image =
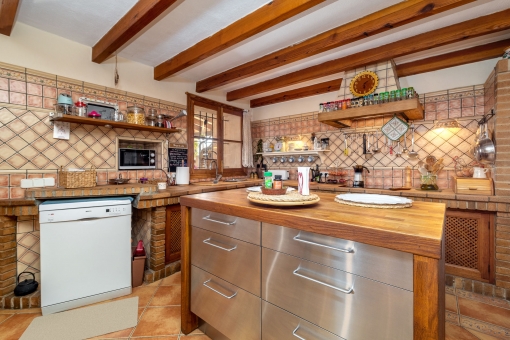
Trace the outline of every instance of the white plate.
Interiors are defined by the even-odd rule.
[[[250,187],[246,188],[246,191],[249,192],[261,192],[261,186],[253,186],[255,187]],[[297,189],[290,187],[289,187],[287,189],[287,193],[293,191]]]
[[[413,202],[412,200],[407,198],[395,196],[374,194],[358,194],[352,193],[350,194],[341,194],[336,196],[336,198],[346,201],[354,202],[358,203],[377,204],[408,204]]]

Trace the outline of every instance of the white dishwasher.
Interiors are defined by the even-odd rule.
[[[41,302],[43,315],[54,313],[121,296],[131,294],[131,197],[116,197],[112,198],[49,200],[39,204],[41,276]]]

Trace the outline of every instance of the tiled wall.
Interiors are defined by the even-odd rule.
[[[330,138],[330,151],[323,163],[317,157],[311,162],[304,161],[301,166],[311,166],[320,165],[321,170],[332,170],[337,167],[348,170],[346,178],[353,178],[352,165],[363,164],[372,170],[366,180],[368,186],[379,188],[397,187],[402,186],[404,180],[403,169],[407,166],[413,167],[417,163],[389,154],[389,149],[384,147],[385,137],[380,133],[379,146],[383,151],[366,160],[362,154],[362,134],[376,131],[393,116],[388,116],[354,121],[350,129],[339,129],[317,122],[317,112],[308,113],[252,122],[252,133],[254,152],[259,139],[275,143],[277,136],[285,136],[294,142],[299,141],[312,146],[310,133],[314,132],[318,138]],[[485,111],[484,85],[479,85],[432,93],[421,94],[420,98],[425,110],[425,120],[415,122],[415,149],[419,154],[420,160],[429,155],[444,159],[446,169],[439,174],[438,184],[440,188],[450,188],[454,182],[450,179],[454,174],[454,157],[459,156],[469,163],[473,160],[469,152],[477,126],[477,122]],[[456,117],[463,128],[456,132],[446,131],[439,133],[432,131],[433,121]],[[266,157],[265,161],[271,169],[290,169],[291,179],[295,179],[298,162],[290,163],[272,162],[272,157]],[[349,134],[349,156],[344,156],[344,133]],[[420,185],[419,172],[415,169],[413,177],[415,187]],[[407,147],[411,145],[410,130],[407,136]]]
[[[56,177],[56,171],[59,167],[86,168],[93,166],[98,170],[98,184],[106,184],[108,179],[117,178],[119,173],[125,178],[130,178],[134,181],[140,177],[155,178],[165,178],[165,174],[158,170],[116,172],[116,138],[136,139],[167,140],[171,143],[186,143],[186,117],[174,121],[176,127],[182,129],[182,133],[165,134],[134,130],[116,129],[86,125],[71,124],[70,140],[53,139],[53,128],[48,120],[59,93],[66,93],[72,96],[74,101],[83,96],[95,99],[104,100],[118,104],[121,110],[135,104],[142,107],[153,107],[163,114],[175,114],[186,106],[135,94],[16,66],[0,63],[0,199],[24,197],[24,189],[20,189],[20,180],[25,178]]]
[[[150,254],[151,226],[151,209],[133,209],[132,224],[132,245],[135,246],[139,240],[143,241],[146,253],[146,268],[149,268]]]

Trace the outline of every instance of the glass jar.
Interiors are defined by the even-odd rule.
[[[282,177],[281,175],[275,175],[275,178],[273,184],[273,189],[281,189],[283,188],[283,184]]]
[[[165,126],[165,119],[164,115],[160,115],[162,114],[158,115],[157,114],[157,118],[156,121],[155,126],[158,127],[164,128]]]
[[[139,125],[145,125],[145,114],[144,109],[134,105],[135,106],[128,107],[127,110],[127,123],[129,123]]]
[[[265,172],[264,175],[264,187],[268,189],[272,189],[273,182],[272,179],[272,173],[270,172]]]
[[[81,117],[86,117],[87,115],[87,107],[85,103],[81,101],[77,101],[74,105],[74,115]]]
[[[429,174],[425,175],[422,175],[421,178],[421,190],[438,190],[437,181],[437,175],[434,175]]]

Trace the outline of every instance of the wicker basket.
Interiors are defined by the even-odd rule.
[[[62,166],[58,172],[58,183],[59,187],[68,188],[73,188],[96,187],[96,171],[93,166],[90,170],[80,171],[65,171]]]

